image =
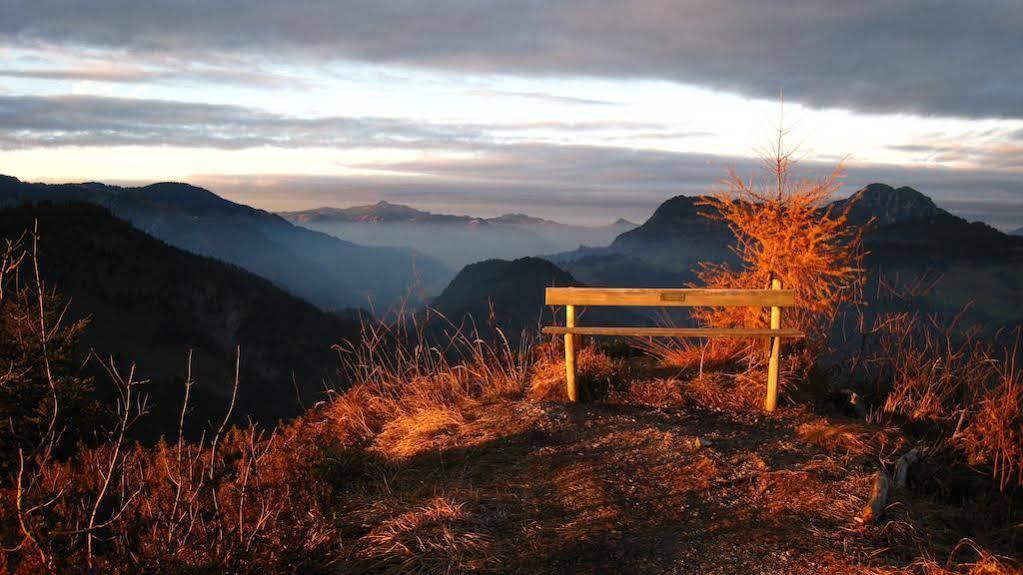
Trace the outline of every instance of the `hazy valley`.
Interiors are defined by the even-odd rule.
[[[604,226],[573,226],[520,214],[508,214],[491,218],[437,214],[422,211],[403,205],[380,202],[376,204],[341,209],[329,208],[279,214],[293,223],[361,244],[400,247],[416,246],[456,270],[466,265],[488,259],[510,259],[559,252],[586,246],[605,246],[620,234],[637,226],[623,219]]]

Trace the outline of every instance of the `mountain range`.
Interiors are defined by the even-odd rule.
[[[693,269],[700,262],[735,262],[729,247],[734,239],[726,224],[707,217],[700,197],[677,196],[664,201],[644,224],[620,234],[608,246],[584,248],[537,258],[483,261],[466,267],[431,305],[456,318],[471,315],[478,319],[494,315],[499,323],[522,329],[550,319],[542,304],[543,288],[550,285],[589,285],[609,287],[677,287],[696,280]],[[936,206],[930,198],[909,187],[894,188],[884,184],[870,184],[849,198],[839,200],[823,209],[842,210],[849,208],[849,220],[855,225],[868,226],[865,241],[873,255],[868,257],[875,281],[880,272],[896,284],[927,273],[949,274],[949,279],[927,295],[936,308],[952,308],[968,303],[953,287],[965,263],[970,264],[970,273],[993,280],[994,305],[976,306],[991,318],[1003,313],[1023,315],[1023,307],[1009,304],[1008,291],[997,289],[998,285],[1010,286],[1023,267],[1014,263],[1019,258],[1022,242],[981,223],[969,223]],[[591,309],[589,320],[603,321],[609,310]],[[617,323],[633,321],[637,318],[615,317]]]
[[[181,183],[159,183],[141,187],[123,187],[94,183],[49,185],[23,182],[14,177],[0,176],[0,207],[45,201],[60,202],[85,202],[100,205],[149,234],[179,248],[235,264],[269,280],[290,292],[326,310],[335,310],[372,305],[384,307],[394,304],[409,294],[439,292],[453,273],[431,257],[406,248],[362,246],[292,224],[277,215],[224,199],[205,189]]]
[[[290,222],[361,244],[392,247],[413,246],[457,270],[468,264],[492,258],[512,259],[573,249],[583,245],[605,246],[619,234],[637,226],[623,218],[605,226],[582,226],[565,224],[522,214],[507,214],[490,218],[432,213],[404,205],[382,201],[375,204],[341,208],[327,207],[295,212],[283,212],[278,214]]]
[[[848,217],[853,224],[867,226],[864,241],[872,284],[867,293],[876,292],[881,277],[889,284],[904,285],[925,276],[940,278],[924,297],[931,310],[956,310],[971,304],[970,314],[974,320],[993,326],[1023,317],[1023,238],[999,231],[981,222],[969,222],[937,206],[932,199],[912,188],[875,183],[864,187],[850,198],[837,200],[824,209],[842,210],[855,198]],[[588,248],[544,256],[585,284],[612,287],[665,287],[695,280],[691,266],[700,261],[730,262],[735,258],[728,248],[733,238],[725,224],[703,217],[699,197],[677,196],[664,202],[642,226],[621,235],[605,248]]]

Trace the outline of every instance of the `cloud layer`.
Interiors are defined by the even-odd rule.
[[[1023,69],[1016,60],[1023,49],[1023,4],[1015,0],[987,0],[976,2],[913,0],[824,3],[814,0],[509,0],[478,2],[469,0],[306,2],[281,2],[274,0],[227,0],[183,3],[171,0],[131,3],[130,10],[122,0],[83,2],[1,0],[0,5],[0,38],[16,46],[36,43],[98,47],[199,60],[239,54],[258,58],[298,58],[313,64],[342,59],[527,75],[592,75],[617,78],[662,78],[773,99],[784,88],[787,98],[816,106],[976,117],[1023,117]]]
[[[482,131],[470,126],[441,126],[384,118],[350,118],[340,117],[298,118],[239,106],[203,104],[161,100],[69,95],[59,96],[0,96],[0,149],[18,149],[51,146],[108,146],[131,145],[198,147],[229,149],[240,149],[261,146],[290,147],[331,147],[335,148],[429,146],[483,138]]]
[[[399,161],[389,156],[347,162],[339,167],[360,169],[364,176],[238,175],[209,174],[196,180],[245,202],[273,209],[342,205],[382,199],[406,202],[437,210],[492,215],[528,206],[539,215],[560,219],[572,213],[584,221],[599,222],[623,216],[643,220],[661,201],[676,194],[705,194],[730,166],[749,176],[759,172],[757,159],[612,146],[560,145],[519,137],[519,132],[542,128],[574,132],[601,131],[605,123],[438,124],[386,118],[299,118],[245,107],[92,96],[0,96],[0,149],[12,150],[64,146],[124,146],[238,149],[255,147],[355,149],[378,148],[414,151]],[[968,152],[974,155],[990,154],[989,165],[998,159],[1006,169],[973,170],[855,164],[849,168],[849,191],[873,181],[916,187],[958,213],[1011,229],[1023,225],[1023,182],[1015,168],[1023,154],[1003,153],[1023,150],[1023,140],[1009,140],[994,151],[984,148]],[[809,174],[830,170],[831,164],[805,161],[800,169]],[[937,141],[919,150],[924,153],[945,153],[951,142]],[[665,129],[657,125],[614,123],[615,127],[640,131]]]

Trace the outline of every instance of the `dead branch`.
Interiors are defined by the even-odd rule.
[[[887,472],[883,469],[879,468],[875,475],[874,481],[868,501],[857,520],[860,523],[874,523],[878,521],[883,514],[886,507],[891,485],[891,478]]]

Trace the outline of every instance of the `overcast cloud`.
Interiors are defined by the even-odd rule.
[[[976,117],[1023,117],[1023,67],[1017,62],[1023,47],[1023,4],[1017,0],[866,0],[854,2],[820,2],[816,0],[630,0],[430,0],[388,0],[289,2],[274,0],[222,0],[207,2],[97,0],[86,2],[3,0],[0,4],[0,36],[10,45],[50,44],[91,46],[204,61],[232,55],[301,60],[313,64],[343,59],[525,75],[592,75],[616,78],[660,78],[773,99],[783,87],[787,98],[816,106]]]
[[[770,124],[780,88],[788,101],[805,102],[813,138],[804,173],[828,170],[827,160],[851,153],[847,192],[873,181],[916,187],[955,213],[1010,229],[1023,225],[1023,68],[1023,1],[819,0],[389,0],[285,2],[265,0],[171,1],[93,0],[86,2],[0,0],[0,171],[40,179],[105,179],[187,179],[246,203],[281,210],[389,199],[439,211],[488,215],[525,210],[554,219],[605,222],[620,216],[642,221],[670,195],[706,193],[729,167],[755,174],[756,123]]]
[[[89,96],[0,96],[0,150],[49,146],[108,146],[131,145],[198,147],[240,149],[261,146],[292,147],[367,147],[438,146],[456,142],[482,139],[482,132],[470,126],[442,126],[380,118],[343,118],[335,117],[303,119],[238,106],[189,103],[170,101]]]

